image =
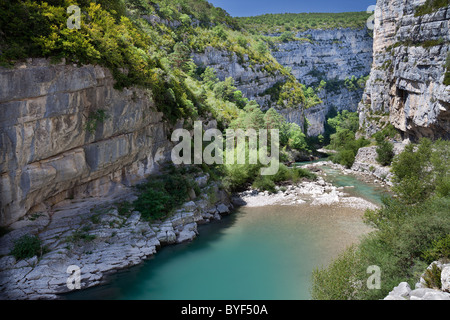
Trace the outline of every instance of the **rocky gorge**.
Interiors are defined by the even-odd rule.
[[[199,189],[189,191],[189,200],[164,219],[149,222],[139,211],[123,211],[122,204],[136,200],[135,185],[147,178],[158,175],[170,156],[173,145],[170,135],[174,129],[183,127],[188,120],[179,119],[176,123],[169,122],[153,98],[157,91],[133,86],[116,90],[114,76],[109,69],[95,64],[78,64],[72,61],[53,62],[43,58],[30,58],[17,63],[11,68],[0,68],[0,240],[0,299],[55,299],[70,291],[73,267],[80,271],[80,284],[83,289],[105,283],[112,273],[139,264],[153,256],[163,246],[191,241],[198,235],[197,226],[220,218],[239,206],[326,206],[335,208],[378,209],[378,205],[349,193],[353,186],[338,187],[327,181],[321,166],[328,166],[345,175],[357,175],[385,187],[392,186],[390,167],[378,165],[375,146],[360,148],[351,169],[325,161],[304,166],[318,173],[319,179],[276,187],[276,193],[261,192],[252,188],[233,195],[228,194],[220,182],[203,172],[197,174],[194,179]],[[374,39],[363,29],[310,30],[296,34],[296,40],[277,43],[271,55],[292,73],[298,81],[317,90],[322,103],[306,109],[302,107],[277,110],[289,121],[303,126],[308,121],[308,136],[323,134],[327,115],[333,109],[359,111],[361,133],[368,137],[390,123],[401,132],[404,142],[394,141],[394,153],[399,154],[409,142],[423,137],[449,139],[449,122],[450,91],[444,80],[445,64],[449,49],[448,24],[450,20],[448,7],[420,17],[415,16],[415,9],[425,1],[389,1],[379,0],[377,4]],[[191,57],[196,66],[211,66],[221,81],[231,76],[244,97],[257,101],[264,112],[271,106],[270,90],[287,80],[282,74],[265,72],[264,65],[254,64],[248,56],[208,46],[204,52],[191,52]],[[413,290],[403,282],[386,299],[448,299],[448,266],[441,263],[443,287],[437,292],[419,285]],[[41,255],[21,260],[11,255],[15,244],[23,235],[35,235],[42,241]],[[363,78],[371,72],[365,88],[349,89],[342,83],[352,76]],[[339,85],[338,89],[317,88],[321,80]],[[180,28],[183,24],[164,19],[163,24],[170,28]],[[217,122],[213,119],[203,128],[217,127]],[[152,24],[161,22],[157,16],[150,16]]]
[[[277,205],[288,206],[300,206],[305,205],[350,208],[359,210],[376,209],[377,205],[361,198],[349,195],[346,191],[349,187],[337,187],[323,179],[327,177],[320,169],[324,166],[330,166],[348,175],[352,172],[330,162],[326,161],[305,166],[319,174],[317,181],[303,181],[278,188],[276,193],[261,192],[251,188],[246,191],[230,195],[221,188],[220,183],[213,181],[208,174],[198,173],[195,179],[201,189],[200,195],[195,195],[165,220],[148,222],[137,212],[123,213],[120,204],[126,201],[133,201],[136,197],[134,189],[128,187],[107,196],[65,200],[47,210],[37,212],[10,225],[11,232],[0,238],[0,271],[0,299],[60,299],[62,294],[73,291],[71,267],[80,268],[80,288],[84,289],[107,283],[110,276],[120,270],[139,264],[153,256],[161,247],[193,240],[198,235],[197,226],[215,220],[220,220],[223,215],[227,215],[239,206],[256,207]],[[8,254],[16,242],[23,234],[35,234],[39,236],[46,251],[40,258],[36,256],[21,261]]]
[[[353,76],[359,78],[369,75],[372,61],[372,39],[366,28],[357,29],[345,28],[343,29],[319,30],[310,30],[296,34],[296,38],[306,40],[292,40],[275,44],[272,53],[277,62],[290,69],[295,78],[301,83],[307,86],[318,87],[320,81],[342,83]],[[286,81],[286,77],[279,74],[271,74],[265,71],[261,65],[253,65],[246,55],[241,60],[235,53],[209,47],[203,52],[198,52],[191,55],[196,65],[209,66],[215,69],[220,80],[230,77],[234,79],[238,90],[242,91],[244,97],[257,101],[263,110],[267,110],[271,105],[271,96],[267,91],[276,85]],[[315,136],[324,133],[324,126],[328,112],[332,109],[338,111],[347,110],[355,112],[361,99],[363,88],[359,87],[353,89],[349,89],[342,85],[335,88],[323,89],[317,94],[323,102],[304,111],[301,107],[286,109],[279,109],[279,112],[285,116],[287,120],[303,127],[306,118],[308,122],[308,135]],[[271,34],[270,37],[278,38],[279,34]]]
[[[0,74],[1,88],[1,100],[0,145],[2,149],[0,196],[0,223],[4,225],[10,224],[30,212],[42,209],[47,203],[51,205],[68,198],[105,194],[118,188],[131,185],[152,173],[158,172],[158,165],[168,159],[172,143],[168,138],[170,130],[181,126],[182,122],[171,127],[163,120],[163,116],[148,99],[151,92],[139,89],[127,89],[121,93],[113,88],[114,80],[109,70],[93,65],[79,66],[62,63],[51,65],[46,59],[29,59],[28,62],[18,64],[14,69],[3,69]],[[308,84],[319,79],[307,75],[308,71],[316,68],[321,73],[339,75],[340,79],[355,74],[359,76],[365,74],[371,58],[369,47],[371,39],[365,30],[311,31],[313,43],[294,42],[281,45],[274,54],[281,63],[292,68],[294,73]],[[242,63],[234,53],[218,50],[211,47],[202,54],[193,54],[195,64],[212,66],[221,80],[231,76],[245,97],[258,101],[264,110],[271,96],[263,93],[285,79],[282,75],[269,75],[259,66],[249,67],[248,56]],[[298,109],[279,110],[289,121],[303,125],[306,116],[309,123],[308,129],[311,136],[322,133],[326,115],[330,108],[327,99],[338,105],[337,109],[354,109],[359,91],[350,92],[344,88],[339,92],[320,92],[324,103],[306,110]],[[304,67],[292,67],[300,64],[300,59]],[[101,156],[106,152],[112,156]]]
[[[367,28],[356,29],[344,28],[343,29],[317,30],[309,30],[297,33],[295,37],[302,40],[289,41],[284,43],[276,44],[272,54],[280,64],[291,69],[292,74],[302,83],[308,86],[318,87],[320,82],[324,81],[330,84],[340,82],[339,87],[325,86],[318,94],[322,101],[321,104],[305,110],[304,115],[308,122],[308,135],[315,136],[324,133],[324,126],[328,112],[332,109],[338,111],[347,110],[355,112],[361,99],[364,87],[358,87],[350,89],[342,85],[345,79],[349,79],[353,76],[357,78],[365,77],[371,72],[373,40]],[[295,110],[283,110],[289,120],[295,120]],[[273,38],[280,34],[273,34]]]

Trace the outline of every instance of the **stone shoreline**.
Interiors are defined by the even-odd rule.
[[[349,169],[342,165],[335,163],[331,161],[321,161],[316,163],[308,164],[301,167],[310,170],[320,169],[322,166],[326,166],[332,169],[338,170],[344,175],[354,175],[363,181],[367,183],[376,184],[388,190],[393,185],[391,181],[392,176],[389,171],[391,167],[386,167],[378,166],[383,168],[383,173],[388,172],[390,173],[386,175],[380,176],[373,171],[363,168],[359,166],[360,163],[357,164],[358,156],[355,160],[355,164]],[[361,161],[366,161],[364,158],[364,160],[358,159]]]
[[[337,206],[346,207],[364,210],[365,209],[377,209],[378,206],[364,199],[357,197],[353,197],[346,193],[345,189],[353,187],[337,187],[327,182],[322,177],[315,181],[302,181],[296,184],[290,185],[283,189],[277,186],[277,193],[270,193],[266,191],[262,192],[252,189],[240,193],[232,197],[233,204],[238,205],[244,205],[250,207],[257,207],[273,205],[295,206],[308,203],[307,204],[314,206]]]
[[[301,205],[306,203],[315,206],[339,206],[360,209],[377,209],[376,205],[361,198],[353,197],[344,192],[346,188],[334,186],[320,177],[315,181],[304,181],[284,187],[277,187],[278,192],[271,194],[250,189],[230,197],[217,182],[209,182],[208,174],[195,178],[202,190],[201,196],[187,202],[170,217],[163,221],[150,224],[142,219],[139,212],[133,212],[127,216],[119,214],[115,204],[121,201],[132,201],[136,198],[131,189],[125,189],[108,197],[76,200],[67,200],[55,206],[49,211],[36,214],[17,222],[11,226],[13,230],[0,239],[0,299],[59,299],[59,295],[71,291],[67,285],[68,274],[66,269],[72,265],[79,267],[81,272],[81,288],[84,289],[105,283],[109,274],[141,263],[153,255],[162,246],[193,240],[197,235],[197,225],[214,220],[220,220],[223,215],[229,214],[235,206]],[[37,256],[29,259],[16,261],[9,253],[16,239],[25,234],[37,234],[49,252],[43,255],[39,260]],[[324,164],[340,170],[348,170],[341,166],[326,162],[305,166],[316,171]]]
[[[68,266],[80,267],[81,277],[81,290],[107,282],[106,276],[120,270],[139,264],[153,255],[162,246],[193,240],[197,235],[197,225],[214,220],[220,220],[222,215],[229,214],[233,207],[226,192],[215,182],[208,182],[208,175],[195,179],[203,189],[201,195],[192,201],[187,202],[166,220],[152,223],[143,220],[139,212],[133,212],[128,215],[120,215],[115,204],[121,201],[132,201],[136,198],[131,189],[125,189],[120,192],[107,197],[65,201],[48,211],[33,215],[10,226],[12,231],[0,238],[0,299],[15,300],[60,299],[59,294],[70,292],[67,282],[69,277]],[[49,252],[41,256],[18,261],[9,253],[14,246],[14,242],[25,234],[37,235]]]

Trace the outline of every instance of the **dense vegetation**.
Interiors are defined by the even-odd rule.
[[[109,69],[114,77],[116,89],[131,88],[149,89],[156,106],[170,123],[183,118],[188,129],[196,119],[213,118],[217,120],[219,129],[230,128],[271,128],[280,130],[282,158],[287,159],[289,150],[310,151],[303,128],[293,124],[289,124],[276,112],[275,108],[308,108],[321,102],[315,91],[299,83],[291,73],[273,58],[264,37],[250,34],[241,27],[240,23],[223,10],[215,7],[204,0],[102,0],[95,1],[82,0],[5,0],[0,3],[0,65],[8,67],[13,66],[16,61],[31,57],[45,57],[54,62],[63,62],[77,64],[97,64]],[[262,112],[258,104],[245,98],[231,77],[220,81],[213,68],[195,64],[191,58],[191,52],[203,52],[208,47],[213,47],[237,56],[240,62],[248,68],[285,78],[272,93],[272,108],[266,112]],[[168,173],[137,188],[140,195],[137,201],[120,205],[120,211],[127,212],[134,208],[140,211],[147,220],[159,219],[168,215],[186,199],[187,190],[196,189],[183,174],[173,169]],[[301,170],[286,170],[282,165],[279,175],[261,181],[256,178],[261,164],[246,167],[230,166],[220,172],[226,185],[232,190],[240,184],[253,184],[260,189],[268,189],[267,180],[277,183],[284,179],[314,178],[308,172]],[[90,110],[85,129],[89,132],[95,132],[97,125],[108,116],[106,110]],[[67,28],[68,7],[75,4],[81,8],[80,30]]]
[[[170,69],[168,63],[162,63],[160,54],[165,51],[158,49],[163,46],[169,47],[171,42],[156,34],[163,31],[165,25],[159,25],[160,30],[156,28],[148,28],[145,33],[143,22],[121,15],[125,10],[121,0],[101,1],[97,4],[86,1],[80,1],[81,15],[81,29],[69,29],[66,25],[67,16],[66,7],[76,2],[67,0],[39,1],[2,1],[1,29],[5,36],[2,46],[1,62],[5,63],[15,59],[30,57],[51,57],[54,61],[62,58],[81,64],[100,64],[110,69],[116,81],[116,88],[135,86],[151,89],[157,105],[170,121],[191,115],[202,109],[201,103],[191,94],[182,81],[180,69]]]
[[[363,12],[347,12],[345,13],[295,13],[273,14],[267,14],[258,16],[237,18],[240,23],[247,29],[254,33],[270,34],[277,33],[281,33],[286,31],[290,31],[295,33],[309,30],[310,29],[325,29],[346,28],[359,29],[365,27],[370,14]]]
[[[364,218],[366,223],[373,227],[375,231],[366,236],[358,246],[350,247],[327,268],[316,269],[313,274],[312,295],[314,299],[383,299],[396,285],[405,280],[413,287],[429,264],[438,259],[449,259],[450,247],[449,237],[450,231],[450,221],[447,216],[450,211],[450,144],[447,140],[433,143],[425,138],[417,145],[408,145],[404,152],[394,158],[392,169],[394,176],[394,196],[384,199],[382,209],[366,211]],[[369,289],[366,285],[368,277],[367,268],[374,265],[381,268],[381,289]]]
[[[43,246],[41,241],[38,236],[34,236],[26,234],[15,241],[14,246],[10,253],[10,254],[14,256],[17,260],[30,258],[34,256],[38,256],[39,257],[46,253],[47,249]]]
[[[193,118],[209,113],[211,109],[218,110],[208,99],[211,88],[204,88],[198,76],[202,66],[195,66],[190,58],[191,52],[204,51],[206,47],[210,46],[236,54],[242,62],[248,56],[249,66],[273,75],[277,74],[286,77],[286,82],[279,94],[279,102],[285,107],[311,106],[321,101],[315,96],[304,95],[305,90],[292,75],[273,58],[263,40],[240,30],[237,22],[221,9],[214,7],[204,0],[151,1],[145,0],[101,0],[91,4],[89,0],[50,0],[45,2],[38,0],[7,0],[1,2],[0,28],[2,36],[0,42],[1,53],[0,64],[9,66],[16,60],[31,57],[48,57],[55,61],[65,58],[67,62],[86,64],[99,64],[110,69],[116,81],[115,88],[138,87],[150,89],[157,108],[171,121],[182,118]],[[71,4],[78,4],[81,9],[81,29],[68,29],[66,23],[69,16],[65,9]],[[228,113],[217,117],[227,118]]]
[[[378,143],[378,146],[376,150],[377,154],[377,159],[376,157],[377,162],[383,166],[389,166],[391,163],[393,159],[394,155],[394,147],[392,143],[388,141],[382,141]]]
[[[398,132],[392,124],[388,124],[384,128],[373,135],[370,139],[360,138],[356,140],[356,134],[359,129],[359,116],[357,112],[350,112],[346,110],[336,113],[333,109],[327,116],[327,122],[325,126],[324,141],[327,145],[327,149],[335,150],[337,152],[330,156],[330,160],[350,168],[353,164],[359,148],[375,143],[377,144],[377,162],[384,166],[390,165],[394,157],[393,144],[389,141],[398,137]]]
[[[164,172],[160,175],[152,178],[145,182],[137,186],[139,197],[132,204],[122,203],[120,208],[125,208],[129,210],[133,208],[141,213],[142,217],[147,220],[151,221],[165,218],[175,209],[189,199],[191,195],[200,196],[200,189],[193,179],[192,174],[200,170],[196,167],[180,167],[170,166],[165,168]]]
[[[305,135],[302,128],[294,123],[289,123],[273,108],[269,109],[265,114],[261,111],[257,104],[250,102],[239,114],[237,118],[230,123],[230,128],[246,130],[249,129],[275,129],[279,130],[279,134],[280,162],[292,161],[289,154],[290,149],[308,153],[311,152]],[[264,191],[275,191],[275,184],[287,181],[296,181],[301,178],[306,178],[313,179],[316,177],[305,170],[287,168],[281,163],[277,174],[270,176],[260,176],[260,169],[264,166],[259,163],[250,165],[249,161],[248,145],[246,151],[246,164],[229,164],[225,165],[225,175],[224,184],[231,191],[236,191],[245,189],[251,185],[255,188]]]
[[[388,166],[391,165],[394,155],[394,145],[390,140],[397,138],[398,132],[392,124],[387,124],[384,128],[373,135],[372,138],[376,140],[377,146],[376,153],[377,151],[377,157],[376,159],[378,163],[384,166]]]
[[[357,112],[350,112],[346,110],[338,113],[336,117],[330,118],[327,121],[328,124],[335,133],[330,135],[330,143],[326,148],[334,150],[337,152],[330,157],[333,162],[338,163],[347,167],[350,168],[353,164],[359,148],[366,146],[371,142],[363,138],[356,139],[355,134],[359,127],[359,117]]]

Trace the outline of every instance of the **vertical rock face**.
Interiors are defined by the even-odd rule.
[[[327,114],[333,108],[337,111],[347,110],[353,112],[357,111],[358,104],[361,100],[361,97],[363,93],[363,89],[353,90],[351,91],[344,87],[342,87],[336,91],[330,91],[323,89],[317,95],[322,99],[323,103],[307,109],[305,111],[305,117],[308,121],[308,136],[317,136],[324,133]]]
[[[45,203],[53,204],[66,198],[103,195],[118,188],[123,184],[128,185],[158,170],[158,161],[170,158],[169,128],[162,120],[162,114],[155,111],[149,92],[138,89],[118,91],[113,88],[113,79],[108,70],[92,65],[77,67],[64,64],[51,65],[44,59],[34,59],[12,69],[0,68],[0,225],[7,225],[19,219],[31,209],[37,209]],[[92,130],[86,130],[89,123]]]
[[[309,39],[302,41],[291,41],[279,44],[272,52],[273,57],[282,65],[292,69],[292,74],[302,83],[308,86],[316,86],[321,80],[330,81],[341,81],[339,87],[334,90],[323,89],[318,95],[324,103],[303,111],[301,107],[287,110],[280,110],[287,120],[303,126],[305,117],[309,121],[308,134],[312,136],[316,136],[324,132],[324,124],[328,111],[334,107],[337,111],[345,110],[356,111],[363,92],[363,88],[358,88],[351,90],[342,85],[344,80],[353,76],[359,78],[369,74],[372,61],[372,39],[366,29],[357,29],[312,30],[297,34],[298,38]],[[263,94],[277,83],[287,81],[282,75],[270,74],[259,65],[250,66],[249,57],[238,58],[234,53],[209,47],[204,52],[192,54],[193,60],[198,65],[210,66],[216,70],[219,79],[223,81],[227,77],[231,77],[235,80],[237,88],[242,91],[246,98],[256,100],[264,111],[270,107],[270,95]]]
[[[372,38],[369,34],[367,29],[347,29],[313,30],[298,33],[295,37],[305,39],[302,41],[291,41],[277,45],[277,49],[271,53],[277,60],[281,64],[292,69],[292,74],[301,82],[308,86],[321,80],[334,79],[344,80],[353,75],[357,77],[365,76],[369,74],[372,61]]]
[[[450,16],[450,7],[441,8],[429,14],[415,17],[417,7],[424,4],[426,0],[378,0],[375,13],[374,48],[374,61],[371,72],[362,101],[359,106],[360,116],[360,125],[366,136],[370,136],[386,124],[390,122],[403,133],[404,138],[416,140],[422,137],[437,138],[450,138],[450,87],[444,84],[446,68],[445,64],[449,54],[450,32],[449,26]]]
[[[329,82],[339,82],[339,86],[333,90],[322,89],[319,96],[324,103],[304,111],[309,123],[307,135],[316,136],[324,132],[324,125],[327,113],[330,109],[356,111],[363,92],[363,87],[350,90],[343,85],[343,80],[353,77],[360,78],[369,74],[372,62],[372,44],[373,40],[366,29],[347,29],[314,30],[298,33],[295,37],[305,39],[301,41],[291,41],[279,44],[272,54],[281,65],[292,69],[292,74],[302,83],[308,86],[316,86],[322,80]]]
[[[284,76],[277,74],[270,74],[264,70],[262,65],[252,65],[246,55],[240,60],[235,53],[224,50],[220,50],[212,47],[207,47],[206,52],[195,53],[191,56],[195,64],[212,67],[215,71],[219,80],[223,81],[228,77],[232,77],[235,81],[236,88],[241,91],[246,98],[257,101],[263,109],[268,109],[268,102],[271,96],[263,94],[267,89],[272,88],[275,84],[286,80]]]

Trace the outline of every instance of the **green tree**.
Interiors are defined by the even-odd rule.
[[[339,129],[335,134],[331,135],[331,139],[330,144],[331,148],[336,150],[340,148],[342,148],[350,144],[351,143],[355,140],[355,136],[354,132],[348,129]]]
[[[265,125],[267,129],[281,129],[283,125],[286,121],[284,117],[280,114],[273,108],[269,108],[271,109],[267,110],[264,116]]]
[[[261,110],[259,105],[254,101],[252,100],[245,106],[244,111],[246,112],[245,117],[243,124],[245,129],[264,129],[265,127],[264,114]]]
[[[308,150],[308,146],[306,140],[306,136],[302,131],[302,130],[299,125],[295,123],[291,123],[290,125],[289,136],[289,140],[288,144],[290,148],[300,150]]]
[[[233,100],[231,101],[235,102],[238,107],[241,108],[245,107],[245,106],[249,101],[247,98],[243,97],[242,91],[238,90],[235,90],[233,94]]]
[[[213,90],[216,97],[217,98],[230,101],[234,101],[235,96],[235,92],[237,89],[234,85],[235,83],[233,78],[232,77],[228,77],[223,81],[218,82],[215,85]]]
[[[377,150],[376,148],[377,155],[377,159],[376,157],[377,162],[384,166],[386,166],[390,165],[394,156],[394,150],[393,152],[394,147],[393,144],[387,141],[381,141],[378,145]]]
[[[211,67],[206,67],[206,68],[201,76],[202,80],[203,78],[203,83],[205,84],[207,88],[212,89],[213,89],[214,85],[220,80],[217,77],[215,69]]]
[[[180,19],[183,25],[186,26],[190,26],[191,22],[192,22],[190,17],[186,14],[182,14],[180,17]]]
[[[327,120],[328,124],[334,129],[338,132],[342,130],[346,129],[350,131],[355,132],[358,130],[359,126],[359,116],[357,112],[351,112],[347,110],[343,110],[342,112],[338,112],[337,116],[334,117]]]
[[[449,182],[450,158],[450,142],[446,141],[437,141],[434,146],[428,138],[423,138],[418,145],[410,144],[406,146],[404,151],[393,160],[391,170],[394,175],[394,184],[393,189],[402,201],[409,204],[416,203],[423,201],[436,192],[440,192],[443,196],[448,195],[447,190]]]

